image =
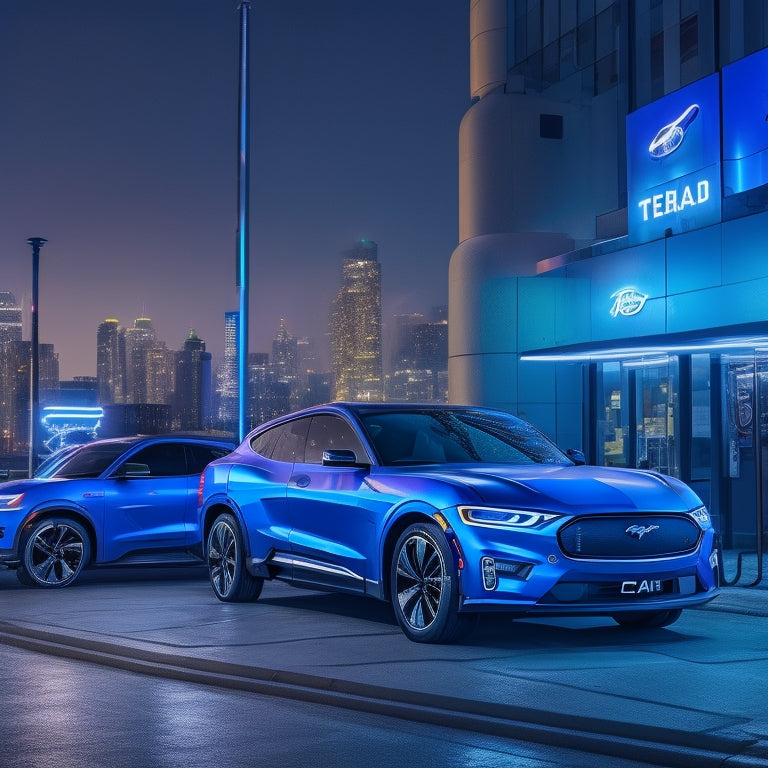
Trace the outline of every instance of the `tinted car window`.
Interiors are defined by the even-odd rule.
[[[438,410],[430,412],[382,412],[363,415],[362,419],[383,464],[456,463],[475,462],[509,464],[553,463],[566,465],[572,463],[561,451],[527,423],[510,416],[469,411]]]
[[[227,455],[230,451],[220,447],[197,444],[187,444],[189,468],[190,474],[201,474],[205,467],[212,461]]]
[[[304,463],[322,464],[324,450],[334,450],[344,449],[354,451],[358,462],[367,459],[367,454],[360,440],[350,425],[338,416],[332,415],[321,415],[313,417],[308,433],[304,458]]]
[[[128,441],[95,445],[88,445],[81,448],[64,461],[55,471],[52,476],[65,478],[84,477],[98,477],[132,445]]]
[[[252,449],[257,453],[273,460],[291,463],[303,461],[306,438],[310,418],[293,420],[279,425],[254,437],[251,443]]]
[[[180,476],[191,474],[187,468],[186,456],[183,443],[158,443],[146,447],[130,457],[126,463],[146,465],[149,469],[149,477],[159,477]]]

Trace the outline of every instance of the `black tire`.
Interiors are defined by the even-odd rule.
[[[671,625],[679,619],[682,613],[682,609],[671,609],[673,610],[650,611],[636,612],[612,615],[612,617],[620,626],[628,628],[661,628]]]
[[[20,542],[21,562],[16,571],[19,582],[27,586],[47,588],[61,588],[72,585],[85,567],[89,564],[91,557],[91,545],[89,536],[81,524],[73,520],[65,518],[49,518],[32,524],[23,532]]]
[[[208,535],[206,551],[210,582],[217,598],[224,602],[246,602],[256,600],[260,595],[263,585],[263,579],[252,576],[247,570],[245,552],[242,533],[235,517],[227,512],[217,517]]]
[[[412,525],[403,532],[396,543],[391,564],[390,583],[391,600],[397,620],[404,634],[412,641],[427,643],[443,643],[454,642],[467,637],[475,626],[477,618],[476,614],[458,614],[459,588],[458,577],[452,553],[442,531],[438,525],[426,522]]]

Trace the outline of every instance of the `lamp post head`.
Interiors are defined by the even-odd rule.
[[[32,237],[27,239],[27,243],[31,245],[34,248],[39,248],[48,241],[44,238],[38,237]]]

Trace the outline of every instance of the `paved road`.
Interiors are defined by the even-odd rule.
[[[58,592],[19,588],[12,573],[0,572],[0,640],[12,646],[81,659],[194,684],[206,684],[294,701],[330,704],[348,712],[393,716],[418,724],[446,726],[477,736],[502,737],[588,751],[669,766],[768,766],[768,707],[765,686],[768,674],[768,591],[730,588],[708,608],[688,611],[669,629],[628,632],[603,619],[516,621],[487,617],[468,644],[453,646],[427,646],[411,643],[399,632],[388,606],[360,598],[302,592],[277,583],[266,584],[261,600],[253,604],[223,604],[215,600],[202,570],[89,574],[82,585]]]
[[[6,647],[0,672],[5,715],[0,719],[0,764],[5,768],[108,768],[209,768],[214,765],[236,768],[271,766],[298,768],[338,765],[344,768],[478,768],[485,766],[502,768],[648,768],[647,764],[583,753],[353,711],[255,694],[156,678]]]

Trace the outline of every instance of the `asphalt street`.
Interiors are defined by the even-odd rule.
[[[0,571],[0,642],[10,646],[100,664],[147,675],[320,704],[464,731],[643,761],[664,766],[768,766],[768,589],[725,586],[721,595],[704,608],[687,610],[676,624],[661,630],[626,630],[602,618],[521,620],[484,616],[475,634],[463,645],[435,646],[410,643],[401,633],[388,606],[368,599],[301,591],[278,583],[268,583],[256,604],[226,604],[216,601],[202,569],[88,572],[79,585],[60,591],[22,588],[10,571]]]

